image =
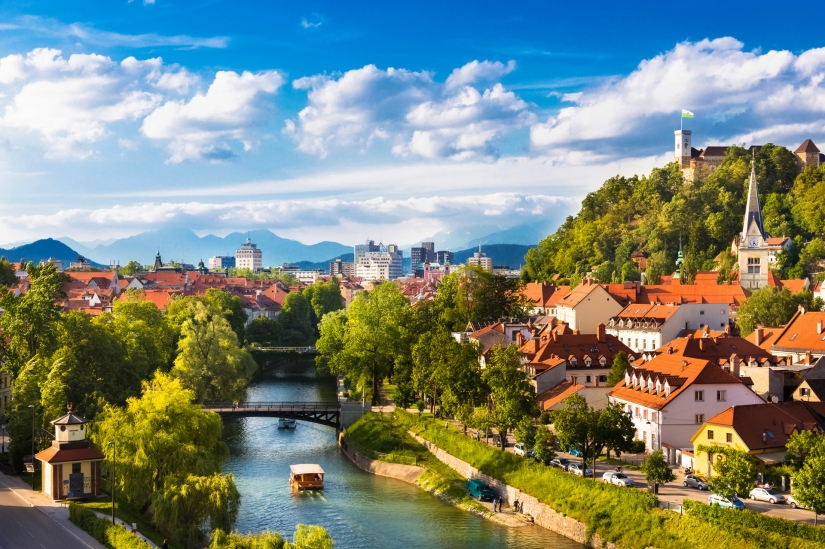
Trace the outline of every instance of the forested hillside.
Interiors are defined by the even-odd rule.
[[[647,254],[647,280],[654,283],[663,275],[673,272],[680,244],[686,261],[681,270],[684,281],[691,282],[696,271],[720,268],[724,280],[729,269],[735,269],[733,257],[722,254],[719,264],[714,260],[721,252],[729,250],[732,240],[742,229],[748,182],[751,169],[751,151],[739,145],[728,148],[724,162],[718,169],[692,183],[684,183],[680,167],[675,163],[655,169],[647,176],[616,176],[606,181],[600,189],[587,195],[578,214],[567,218],[560,228],[527,253],[523,279],[546,281],[556,274],[575,281],[598,265],[597,278],[602,282],[638,280],[639,273],[630,261],[630,254],[637,250]],[[767,144],[756,150],[755,162],[765,229],[770,236],[788,236],[794,238],[792,249],[778,258],[777,273],[783,279],[818,273],[818,261],[825,257],[825,247],[819,237],[825,230],[825,167],[810,167],[800,174],[794,154],[784,147]]]

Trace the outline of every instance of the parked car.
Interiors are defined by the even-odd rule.
[[[684,479],[684,486],[687,487],[696,488],[700,490],[708,490],[709,486],[701,477],[691,474],[687,474]]]
[[[617,472],[604,472],[602,479],[605,482],[621,486],[631,487],[635,486],[635,481],[623,473]]]
[[[465,487],[472,497],[478,498],[480,502],[485,500],[490,501],[494,499],[495,495],[491,488],[487,484],[480,480],[476,479],[469,479],[465,485]]]
[[[790,507],[795,509],[798,508],[803,509],[807,509],[803,505],[799,503],[793,495],[790,495],[786,497],[787,502]]]
[[[567,469],[567,471],[580,476],[590,476],[593,472],[591,468],[587,467],[581,462],[571,462]]]
[[[566,452],[576,457],[581,457],[582,454],[581,451],[575,448],[568,447]]]
[[[555,458],[550,462],[550,466],[566,471],[571,463],[567,458]]]
[[[517,455],[521,456],[525,456],[525,445],[522,443],[516,443],[514,446],[514,453]]]
[[[725,498],[717,494],[711,494],[708,499],[708,505],[717,505],[722,508],[730,508],[738,510],[743,510],[746,508],[744,503],[742,501],[735,497],[731,499]]]
[[[751,500],[755,500],[766,501],[772,504],[787,502],[785,496],[770,488],[753,488],[750,493],[749,496]]]

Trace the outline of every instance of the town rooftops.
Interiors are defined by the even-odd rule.
[[[556,290],[556,286],[549,284],[537,282],[531,282],[524,285],[522,292],[525,298],[531,301],[538,307],[545,307]]]
[[[700,152],[700,157],[724,157],[729,147],[727,146],[708,146]]]
[[[632,322],[638,321],[646,324],[652,321],[656,322],[660,325],[664,323],[674,314],[678,311],[680,305],[670,304],[653,304],[635,303],[624,308],[617,316],[612,318],[610,326],[618,326],[623,327],[629,319]],[[620,326],[620,320],[625,322]]]
[[[771,353],[744,338],[724,335],[724,337],[679,337],[653,351],[657,356],[662,354],[704,359],[712,361],[718,365],[727,364],[734,355],[746,363],[754,359],[760,364],[768,365],[777,362]]]
[[[526,341],[520,350],[532,365],[536,365],[536,370],[541,370],[539,364],[555,365],[559,359],[567,360],[567,369],[573,369],[602,368],[611,366],[616,353],[623,350],[630,360],[634,359],[634,352],[617,337],[604,332],[604,325],[600,324],[597,328],[597,334],[581,334],[572,332],[565,326],[556,327],[548,333]]]
[[[793,401],[733,406],[707,420],[708,424],[732,427],[747,446],[750,451],[785,446],[792,433],[810,430],[820,433],[825,429],[825,403],[812,403]]]
[[[558,404],[568,397],[576,393],[585,387],[581,385],[572,383],[571,381],[565,380],[552,388],[537,396],[537,400],[540,408],[542,411],[547,410]]]
[[[602,289],[600,285],[595,283],[588,279],[587,279],[573,289],[559,301],[556,303],[560,306],[574,308],[589,297],[597,288]]]
[[[35,458],[46,463],[54,463],[73,462],[95,460],[102,460],[105,456],[100,451],[90,447],[70,449],[61,449],[58,447],[52,446],[35,455]]]
[[[793,152],[798,153],[819,153],[820,151],[811,139],[807,139]]]
[[[772,345],[773,349],[801,352],[808,351],[825,353],[825,312],[807,312],[801,307],[780,333]]]
[[[609,396],[628,402],[643,405],[649,408],[662,409],[693,384],[700,384],[704,385],[743,384],[742,379],[733,376],[708,360],[664,354],[652,359],[641,367],[628,370],[624,380],[615,386],[608,392]]]

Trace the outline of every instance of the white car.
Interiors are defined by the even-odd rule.
[[[635,481],[623,473],[617,472],[605,472],[602,478],[603,482],[609,483],[620,486],[631,487],[635,486]]]
[[[591,476],[593,472],[591,468],[585,466],[580,462],[573,462],[568,466],[567,471],[580,476]]]
[[[755,488],[750,492],[749,496],[751,500],[755,500],[766,501],[772,504],[779,503],[786,503],[786,497],[770,488]]]
[[[798,508],[802,509],[806,509],[806,507],[805,507],[796,500],[793,495],[789,495],[786,499],[789,506],[794,509]]]
[[[514,453],[517,455],[521,456],[525,456],[525,445],[522,443],[516,443],[514,447]]]

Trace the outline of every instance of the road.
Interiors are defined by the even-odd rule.
[[[18,495],[13,492],[4,483],[0,482],[0,549],[87,549],[100,546],[91,540],[94,545],[82,541],[57,522],[48,516],[48,514],[56,515],[63,510],[46,508],[42,511],[32,506]]]

